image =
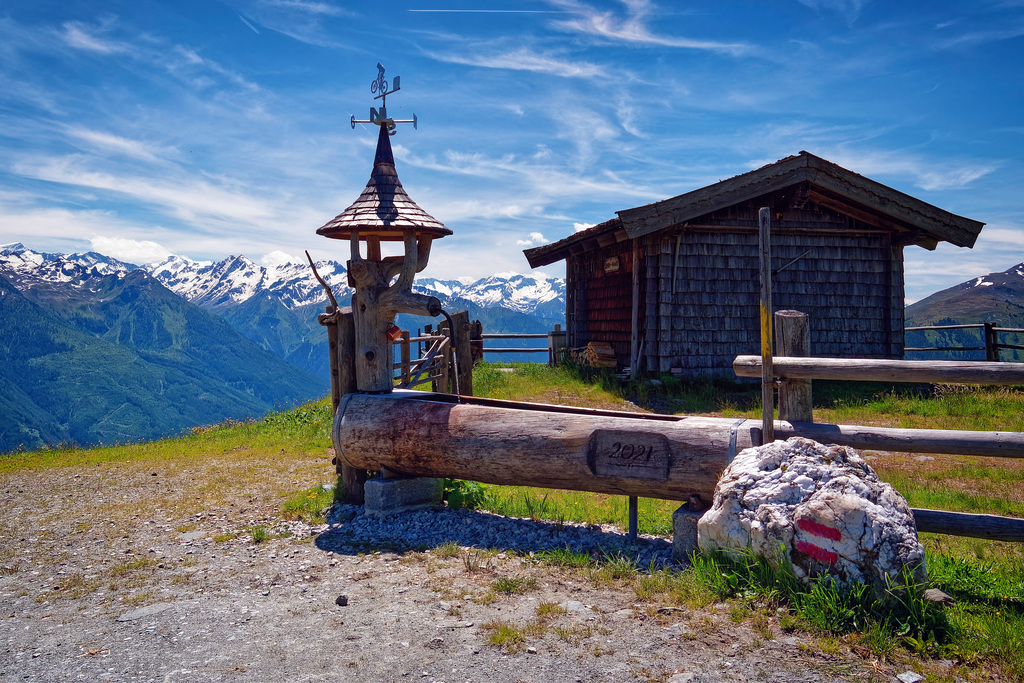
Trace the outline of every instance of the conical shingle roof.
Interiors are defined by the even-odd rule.
[[[384,241],[401,241],[406,232],[428,235],[437,239],[453,232],[417,205],[406,193],[397,175],[387,125],[381,125],[380,129],[373,170],[365,188],[356,201],[336,217],[317,230],[317,234],[330,238],[347,239],[358,230],[360,237],[375,236]]]

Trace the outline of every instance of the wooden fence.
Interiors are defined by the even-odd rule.
[[[826,443],[889,451],[1017,458],[1024,458],[1024,433],[1004,432],[904,429],[814,424],[811,399],[811,379],[836,379],[840,380],[1024,385],[1024,364],[968,361],[910,361],[863,359],[831,359],[800,357],[795,349],[809,349],[809,335],[806,315],[793,311],[780,311],[775,314],[776,351],[782,355],[772,358],[772,377],[779,381],[779,420],[773,424],[776,438],[802,436]],[[1024,519],[923,509],[912,509],[919,531],[1019,542],[1024,542]],[[733,370],[739,377],[762,377],[762,357],[737,356]]]
[[[549,365],[556,365],[560,362],[562,354],[566,346],[567,332],[563,330],[560,324],[556,324],[555,329],[546,333],[524,334],[482,333],[483,344],[482,354],[540,353],[547,353]],[[487,340],[510,340],[513,339],[547,339],[547,345],[543,347],[522,348],[490,346],[486,346]]]
[[[936,326],[905,327],[905,332],[919,332],[976,329],[981,331],[980,341],[982,345],[969,347],[905,347],[904,352],[960,351],[984,351],[986,360],[992,362],[1000,362],[1000,349],[1015,350],[1024,350],[1024,345],[1017,344],[1001,343],[998,334],[1024,334],[1024,329],[996,327],[996,323],[989,322],[988,323]]]
[[[402,331],[400,337],[394,342],[399,354],[399,360],[393,364],[393,369],[399,371],[395,379],[396,388],[411,388],[430,381],[435,391],[447,391],[449,373],[452,361],[450,338],[444,334],[420,334],[414,337],[407,331]],[[412,349],[416,350],[417,358],[412,358]]]
[[[433,382],[435,391],[448,391],[438,387],[447,387],[452,358],[446,330],[442,328],[436,333],[430,327],[413,337],[409,331],[402,331],[401,336],[394,341],[398,354],[398,359],[394,364],[394,370],[399,371],[395,377],[395,387],[408,388],[429,381]],[[566,346],[566,333],[557,323],[554,330],[546,333],[526,334],[481,333],[478,339],[470,339],[470,358],[482,358],[484,354],[547,353],[549,365],[557,365]],[[547,345],[543,347],[522,348],[487,346],[487,340],[508,340],[512,339],[547,339]]]

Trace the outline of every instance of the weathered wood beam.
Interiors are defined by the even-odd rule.
[[[916,453],[967,455],[989,457],[1024,458],[1024,432],[1006,432],[889,428],[869,426],[843,425],[777,421],[775,425],[776,438],[781,439],[797,436],[808,438],[822,443],[844,445],[859,449]]]
[[[751,446],[752,428],[742,429],[747,420],[695,417],[660,419],[612,416],[597,411],[549,410],[545,406],[498,407],[470,398],[460,404],[392,395],[357,394],[346,396],[332,430],[345,462],[355,468],[375,469],[384,468],[415,476],[454,477],[495,484],[547,487],[684,501],[694,494],[709,504],[719,477],[729,462],[730,453]]]
[[[918,532],[930,532],[1014,542],[1024,542],[1024,520],[983,514],[973,514],[913,508],[913,513]]]
[[[953,383],[995,385],[1013,385],[1024,384],[1024,364],[968,361],[909,361],[903,360],[776,357],[773,361],[773,377],[784,379],[819,379],[865,381],[885,381],[923,383]],[[750,355],[736,356],[732,366],[738,377],[761,377],[761,357]]]

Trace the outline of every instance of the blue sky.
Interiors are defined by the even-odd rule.
[[[960,215],[987,222],[976,248],[906,249],[908,300],[1024,261],[1024,1],[874,2],[859,0],[680,2],[637,0],[458,0],[380,3],[319,0],[163,1],[7,0],[0,9],[0,243],[18,241],[40,251],[96,251],[142,263],[175,253],[202,260],[242,253],[269,264],[284,255],[345,259],[348,245],[316,236],[314,230],[348,206],[366,184],[376,137],[374,126],[350,127],[349,117],[367,118],[378,60],[403,83],[387,107],[394,118],[419,117],[419,130],[403,125],[393,140],[399,174],[412,198],[456,233],[436,243],[426,276],[477,278],[502,271],[530,271],[521,249],[559,239],[625,209],[679,194],[806,150]]]

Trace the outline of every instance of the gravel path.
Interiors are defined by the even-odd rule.
[[[893,680],[893,670],[871,665],[841,646],[827,656],[809,636],[782,632],[775,623],[756,632],[749,621],[734,624],[727,604],[693,612],[638,600],[634,591],[615,581],[597,581],[583,572],[541,565],[528,553],[565,545],[587,553],[626,545],[622,534],[610,529],[515,520],[484,513],[423,511],[381,522],[365,518],[358,508],[338,508],[328,524],[316,528],[275,519],[276,501],[255,491],[218,493],[215,500],[190,487],[208,472],[197,468],[145,470],[125,465],[12,473],[0,476],[6,511],[0,526],[0,679],[38,681],[421,681],[426,682],[759,681]],[[644,565],[668,561],[669,541],[650,537],[639,544],[639,558]],[[249,530],[256,523],[271,529],[271,537],[256,545]],[[504,648],[490,643],[495,633],[510,638]],[[169,503],[188,499],[189,507]]]

